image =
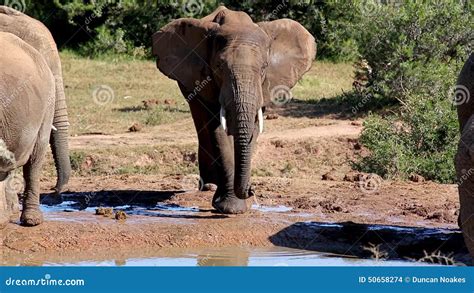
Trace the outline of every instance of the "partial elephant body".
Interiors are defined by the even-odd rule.
[[[190,106],[199,140],[199,166],[202,180],[206,183],[215,183],[218,187],[213,200],[213,206],[219,211],[225,213],[239,213],[247,211],[247,207],[244,200],[253,194],[250,184],[251,160],[258,136],[263,129],[263,108],[274,100],[275,92],[288,91],[309,70],[316,53],[315,40],[305,28],[295,21],[284,19],[268,22],[254,23],[246,13],[233,11],[221,6],[211,14],[201,19],[184,18],[173,21],[153,35],[153,53],[157,58],[157,68],[167,76],[177,81],[182,92]]]
[[[3,215],[3,221],[15,205],[16,191],[9,186],[10,173],[18,167],[22,167],[25,180],[25,195],[21,220],[23,225],[37,225],[43,220],[39,208],[39,178],[42,164],[48,144],[53,122],[56,90],[54,77],[48,65],[41,54],[35,49],[13,34],[0,32],[0,168],[0,211]]]
[[[58,175],[57,183],[55,188],[58,193],[61,192],[64,187],[68,182],[71,170],[69,157],[68,138],[68,130],[69,126],[66,102],[64,90],[62,71],[60,59],[56,45],[50,31],[40,22],[24,14],[6,6],[0,6],[0,32],[8,32],[17,36],[37,50],[43,57],[55,78],[55,94],[56,100],[53,106],[55,111],[53,124],[55,129],[51,134],[50,138],[50,142]]]
[[[456,88],[456,94],[461,96],[456,98],[458,104],[457,108],[461,132],[461,136],[455,161],[460,201],[460,211],[459,224],[463,232],[466,245],[468,248],[472,257],[474,257],[474,101],[471,100],[474,98],[474,54],[472,54],[461,71]]]

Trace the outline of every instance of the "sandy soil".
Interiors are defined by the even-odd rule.
[[[285,178],[281,177],[254,177],[253,182],[258,195],[248,200],[248,205],[254,207],[245,215],[222,215],[214,213],[211,205],[212,191],[201,192],[193,191],[182,192],[184,176],[146,175],[97,176],[72,178],[69,188],[70,192],[81,193],[89,205],[139,205],[145,202],[151,203],[174,204],[184,207],[198,207],[197,211],[188,211],[133,213],[121,221],[96,215],[90,210],[68,212],[58,211],[45,213],[46,222],[38,227],[26,228],[19,226],[15,220],[1,228],[0,245],[2,252],[0,262],[6,263],[15,255],[22,258],[22,262],[40,261],[46,255],[71,254],[102,255],[115,251],[145,251],[149,249],[176,247],[233,247],[237,246],[262,247],[274,245],[321,250],[337,253],[363,256],[363,247],[375,243],[373,238],[364,238],[368,230],[347,223],[451,229],[457,237],[455,245],[462,246],[457,229],[458,205],[457,187],[453,185],[442,185],[431,182],[408,182],[386,181],[379,178],[358,176],[343,164],[332,170],[327,167],[309,176]],[[297,129],[279,126],[295,121],[288,118],[280,118],[271,124],[260,138],[257,156],[273,160],[297,155],[300,140],[317,138],[323,146],[315,155],[340,158],[345,160],[361,150],[355,146],[362,127],[360,122],[327,118],[301,120],[304,126]],[[189,121],[183,126],[169,125],[154,132],[125,133],[118,135],[89,135],[71,138],[71,148],[90,149],[110,146],[193,143],[196,139]],[[346,238],[347,234],[334,234],[337,239],[330,239],[320,231],[301,226],[305,222],[330,223],[345,223],[353,236]],[[386,234],[377,242],[388,245],[388,250],[396,251],[401,242]],[[452,251],[450,247],[443,247],[449,240],[439,242],[438,250],[448,253]],[[43,185],[45,192],[54,185],[52,180],[44,180]],[[42,202],[49,203],[59,199],[45,194]],[[267,164],[264,159],[257,159],[255,165]],[[337,237],[345,239],[338,244]],[[321,175],[330,171],[323,180]],[[402,257],[399,251],[393,255]],[[323,231],[331,232],[329,227]]]

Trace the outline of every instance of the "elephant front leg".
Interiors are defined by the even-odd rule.
[[[220,125],[219,116],[220,106],[208,104],[197,97],[189,102],[199,142],[198,158],[201,181],[203,184],[210,183],[215,183],[217,187],[212,203],[214,208],[221,213],[244,213],[247,209],[246,201],[237,198],[234,193],[234,163],[232,139],[225,132]]]
[[[212,133],[213,134],[212,138],[215,142],[216,148],[216,156],[219,168],[218,177],[219,182],[217,191],[214,195],[212,203],[213,206],[218,212],[226,214],[237,214],[246,212],[248,208],[246,200],[240,199],[234,194],[234,155],[232,137],[228,136],[218,123]]]

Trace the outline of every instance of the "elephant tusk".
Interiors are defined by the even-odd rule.
[[[260,135],[263,131],[263,112],[261,107],[258,112],[258,116],[259,130]]]
[[[57,131],[57,128],[53,125],[52,124],[52,129],[53,131]]]
[[[225,132],[227,128],[225,113],[225,109],[222,107],[221,106],[220,113],[220,119],[221,125],[224,130]]]

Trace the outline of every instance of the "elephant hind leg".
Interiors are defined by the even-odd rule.
[[[36,144],[28,161],[23,167],[23,174],[25,182],[25,187],[22,212],[20,219],[21,225],[26,226],[35,226],[41,224],[43,221],[43,216],[40,207],[40,187],[39,180],[44,159],[48,146],[49,135],[51,124],[44,124],[41,129]]]

